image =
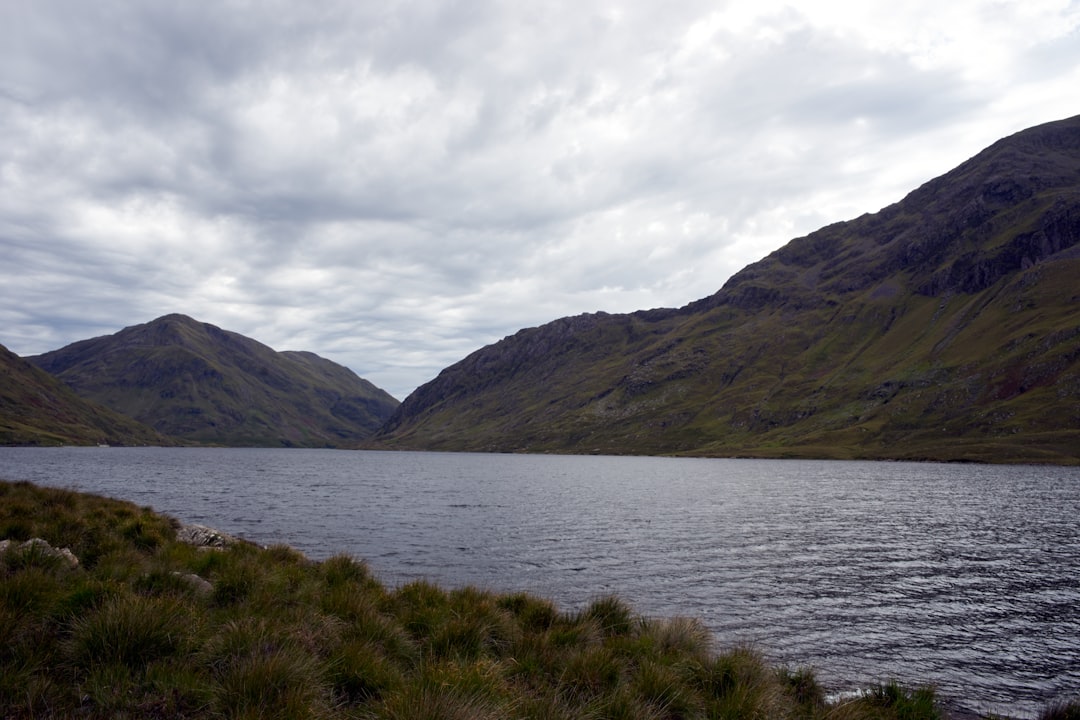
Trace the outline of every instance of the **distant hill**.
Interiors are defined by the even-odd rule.
[[[796,240],[736,274],[716,294],[677,310],[653,310],[624,315],[594,314],[562,319],[518,333],[473,353],[407,397],[376,439],[385,447],[460,450],[1014,461],[1080,463],[1080,129],[1079,117],[1033,128],[1000,141],[942,177],[929,182],[880,212],[829,226]]]
[[[82,341],[27,359],[69,385],[77,394],[137,420],[166,435],[188,442],[241,446],[351,446],[375,432],[399,404],[394,398],[344,367],[307,352],[278,352],[250,338],[175,313],[107,336]]]
[[[0,346],[0,445],[99,445],[165,445],[173,443],[145,425],[81,398],[60,381]]]

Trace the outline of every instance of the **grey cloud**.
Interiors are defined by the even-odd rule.
[[[958,147],[954,138],[977,126],[991,136],[1063,115],[1062,110],[999,110],[1001,88],[972,81],[961,67],[920,68],[894,43],[868,44],[861,35],[821,28],[803,6],[785,6],[740,25],[709,21],[709,14],[742,6],[687,2],[606,7],[589,3],[295,2],[145,3],[50,1],[11,5],[16,22],[0,23],[0,130],[8,140],[0,149],[0,310],[5,343],[18,353],[39,352],[171,312],[185,312],[280,348],[312,350],[350,366],[400,397],[481,344],[563,315],[683,304],[715,291],[731,273],[792,237],[866,210],[949,168],[930,165],[911,149],[925,146],[938,163],[982,146]],[[1016,89],[1065,87],[1068,69],[1046,72],[1056,60],[1077,63],[1065,36],[1017,49]]]

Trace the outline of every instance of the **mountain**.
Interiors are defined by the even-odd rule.
[[[82,399],[60,381],[0,346],[0,445],[59,445],[64,444],[87,445],[167,445],[173,443],[150,428],[101,406]]]
[[[385,447],[457,450],[845,458],[876,458],[1080,463],[1080,210],[1080,116],[1026,130],[998,142],[944,176],[928,182],[894,205],[797,239],[731,277],[717,293],[679,309],[577,316],[524,330],[469,355],[414,392],[401,405],[376,439]]]
[[[175,313],[107,336],[81,341],[27,360],[68,384],[76,393],[148,425],[166,435],[189,442],[241,446],[351,446],[375,432],[399,404],[393,397],[343,367],[309,352],[278,352],[250,338]]]

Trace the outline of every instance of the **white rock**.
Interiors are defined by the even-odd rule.
[[[0,553],[8,552],[9,548],[23,552],[34,550],[47,557],[57,557],[63,559],[71,568],[78,567],[80,560],[67,548],[55,548],[43,538],[32,538],[22,543],[11,540],[0,541]]]
[[[176,537],[178,541],[198,547],[224,548],[242,541],[233,536],[202,525],[194,524],[183,524],[177,531]]]

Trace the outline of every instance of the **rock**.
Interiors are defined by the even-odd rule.
[[[188,584],[198,596],[205,596],[211,594],[213,590],[212,584],[198,575],[193,573],[186,573],[174,572],[173,574]]]
[[[32,538],[22,543],[11,540],[0,541],[0,554],[13,550],[21,552],[36,552],[45,557],[62,559],[72,568],[78,567],[80,560],[67,548],[55,548],[43,538]]]
[[[202,525],[194,524],[183,524],[177,531],[176,537],[177,541],[197,547],[210,548],[224,548],[242,542],[239,538]]]

